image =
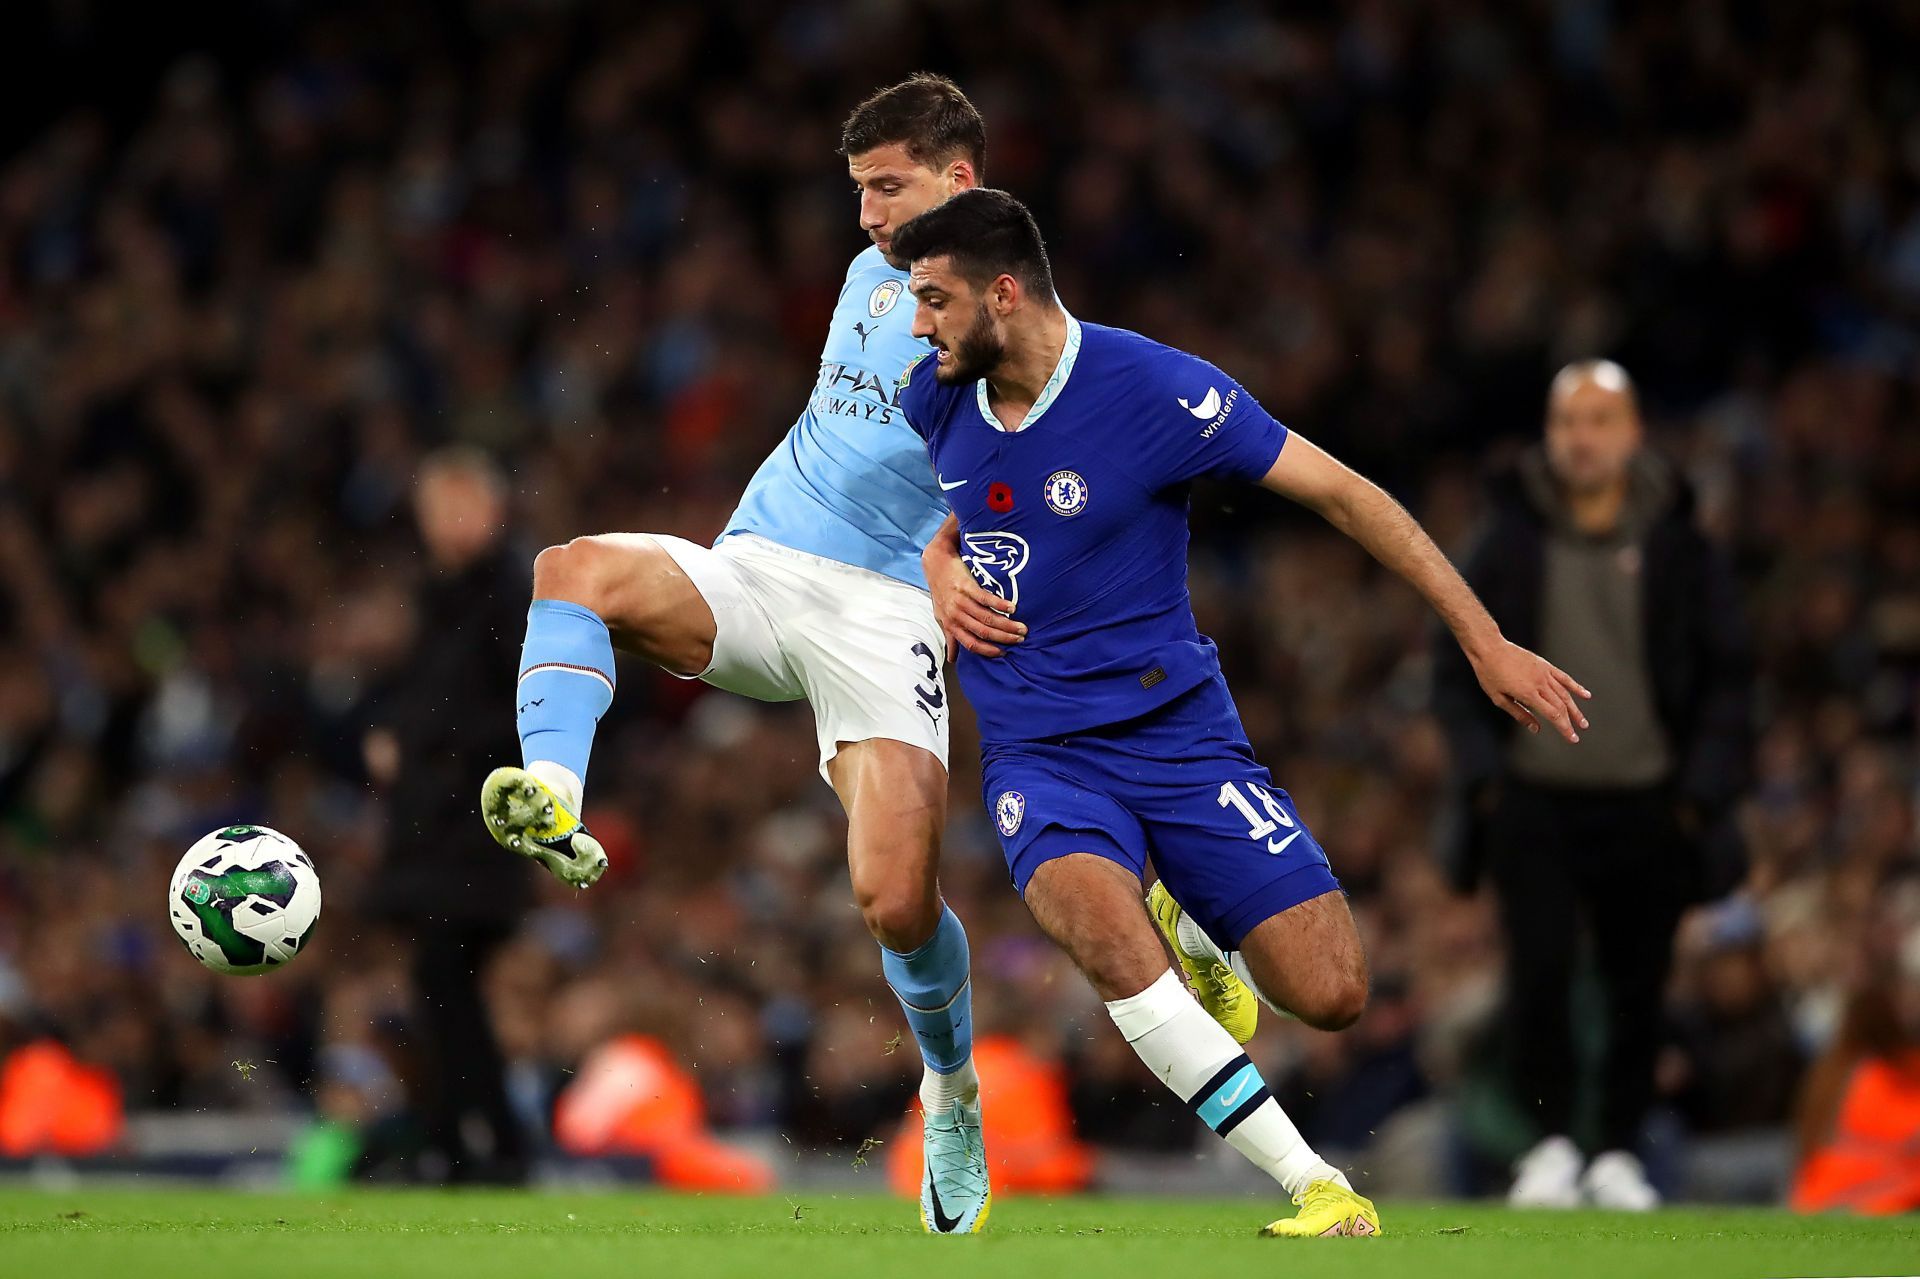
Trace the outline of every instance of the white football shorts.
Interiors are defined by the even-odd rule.
[[[882,574],[802,552],[751,534],[736,534],[709,548],[676,536],[649,535],[681,568],[708,603],[717,624],[712,663],[696,677],[712,686],[763,701],[808,700],[815,716],[822,777],[841,744],[882,737],[922,747],[947,764],[950,711],[944,680],[945,640],[934,618],[929,593]]]

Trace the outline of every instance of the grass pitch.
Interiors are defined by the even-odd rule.
[[[1642,1217],[1582,1212],[1517,1213],[1483,1205],[1382,1204],[1385,1237],[1372,1240],[1264,1241],[1253,1233],[1283,1206],[1269,1200],[1011,1199],[996,1204],[986,1233],[976,1238],[929,1238],[920,1233],[913,1204],[881,1197],[817,1195],[745,1199],[686,1197],[649,1193],[359,1191],[317,1197],[195,1189],[163,1191],[0,1189],[0,1275],[55,1279],[246,1275],[274,1279],[362,1276],[401,1279],[732,1277],[877,1276],[935,1279],[951,1275],[1042,1276],[1046,1279],[1180,1279],[1214,1275],[1389,1276],[1417,1279],[1674,1275],[1692,1279],[1738,1276],[1882,1275],[1920,1272],[1920,1221],[1795,1217],[1779,1212],[1670,1210]]]

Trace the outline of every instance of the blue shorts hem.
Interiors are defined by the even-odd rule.
[[[1326,865],[1315,862],[1296,869],[1263,885],[1228,911],[1222,912],[1214,920],[1198,919],[1210,938],[1224,949],[1238,950],[1248,933],[1266,920],[1304,902],[1331,892],[1343,891],[1337,879]]]
[[[1095,855],[1127,868],[1137,876],[1144,876],[1145,862],[1127,852],[1113,835],[1103,830],[1049,825],[1033,835],[1020,849],[1009,868],[1016,891],[1024,899],[1030,881],[1039,868],[1047,862],[1078,853]]]

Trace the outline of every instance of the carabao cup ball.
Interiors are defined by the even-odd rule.
[[[169,885],[168,908],[173,929],[196,959],[209,969],[232,975],[257,975],[285,965],[304,948],[319,918],[322,901],[318,874],[310,858],[291,838],[262,825],[234,825],[212,832],[195,843],[180,860]]]

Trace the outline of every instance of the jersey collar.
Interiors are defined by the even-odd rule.
[[[1073,369],[1081,346],[1082,334],[1080,322],[1063,309],[1066,320],[1066,335],[1059,361],[1039,395],[1015,431],[1009,432],[994,415],[989,404],[987,380],[983,378],[976,382],[976,401],[980,414],[990,427],[1002,433],[1017,433],[1030,427],[1050,406],[1064,387]]]

